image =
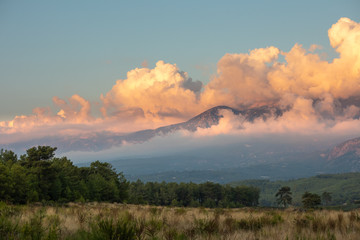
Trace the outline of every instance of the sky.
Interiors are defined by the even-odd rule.
[[[187,72],[194,79],[206,83],[214,72],[219,59],[226,53],[245,53],[250,49],[275,46],[287,52],[296,42],[308,48],[312,44],[322,45],[325,51],[331,53],[327,36],[327,29],[341,17],[346,17],[359,22],[360,1],[226,1],[220,4],[216,1],[32,1],[11,1],[1,0],[0,5],[0,62],[0,120],[11,120],[15,115],[30,114],[33,108],[40,106],[53,106],[51,102],[52,97],[68,98],[75,93],[91,101],[99,101],[100,95],[110,91],[116,80],[125,78],[127,72],[146,63],[152,68],[159,59],[177,65],[181,70]]]
[[[348,105],[339,111],[336,100],[357,97],[360,89],[359,66],[360,1],[355,0],[339,1],[203,1],[13,1],[1,0],[0,5],[0,140],[1,145],[21,139],[41,137],[50,132],[54,134],[77,134],[94,131],[124,132],[156,127],[185,120],[211,107],[218,105],[228,105],[235,108],[245,108],[263,106],[291,106],[292,111],[284,118],[279,131],[290,128],[288,122],[304,119],[304,123],[299,123],[299,129],[308,129],[309,122],[315,123],[310,129],[319,128],[318,124],[339,128],[338,123],[344,124],[345,119],[353,119],[359,112],[358,106]],[[336,122],[324,122],[325,118]]]

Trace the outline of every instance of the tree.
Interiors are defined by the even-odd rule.
[[[10,172],[8,167],[0,162],[0,201],[7,201],[11,200],[12,190],[13,190],[12,185]]]
[[[292,193],[290,187],[286,186],[282,186],[278,191],[275,196],[277,197],[277,201],[278,205],[283,206],[285,209],[287,206],[287,205],[292,203]]]
[[[19,164],[20,163],[16,163],[11,166],[10,171],[12,186],[13,190],[12,191],[12,202],[18,203],[22,203],[22,204],[26,203],[27,199],[27,194],[29,186],[29,182],[27,178],[27,174],[26,169]]]
[[[49,146],[37,146],[39,147],[34,147],[27,150],[26,152],[27,154],[21,156],[21,161],[25,166],[29,168],[38,165],[42,162],[47,162],[51,160],[54,156],[57,149],[57,147],[53,148]]]
[[[327,205],[331,202],[332,198],[331,193],[325,191],[325,192],[322,193],[321,197],[322,201],[326,204],[324,205]]]
[[[0,151],[0,162],[9,166],[17,162],[18,160],[17,156],[14,152],[2,149]]]
[[[302,201],[304,208],[315,208],[319,205],[321,204],[321,199],[319,195],[318,194],[308,193],[310,192],[305,192],[302,196]]]
[[[90,198],[93,198],[98,201],[103,201],[122,202],[128,198],[128,194],[129,184],[122,173],[117,173],[110,163],[103,163],[99,161],[91,162],[90,168],[87,172],[83,171],[88,175],[84,177],[88,180],[89,186],[89,190]]]
[[[71,161],[65,157],[60,158],[55,158],[52,160],[51,167],[55,170],[56,178],[53,183],[52,189],[50,193],[53,200],[58,201],[56,200],[65,201],[73,201],[81,197],[81,191],[84,190],[83,196],[84,198],[86,194],[86,190],[80,188],[80,183],[81,179],[80,172],[79,168],[73,165]]]
[[[57,200],[52,198],[51,193],[54,181],[56,178],[56,174],[55,169],[51,166],[55,152],[57,148],[53,148],[49,146],[39,146],[31,148],[26,151],[27,154],[21,156],[21,161],[20,161],[23,166],[29,170],[29,174],[31,179],[31,188],[37,192],[40,200]]]

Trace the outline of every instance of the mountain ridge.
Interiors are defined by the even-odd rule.
[[[107,132],[97,132],[89,134],[84,134],[77,136],[49,136],[41,138],[24,141],[20,141],[2,146],[17,151],[24,151],[32,146],[45,145],[58,146],[58,152],[81,151],[92,152],[96,152],[112,148],[113,147],[120,147],[124,142],[135,143],[142,143],[148,141],[156,136],[163,136],[180,130],[184,130],[194,132],[199,128],[209,128],[219,123],[219,120],[224,116],[219,112],[222,110],[227,110],[238,116],[241,115],[244,117],[244,121],[252,122],[256,119],[261,118],[265,120],[270,117],[274,117],[276,118],[282,115],[285,110],[273,107],[260,107],[241,110],[222,105],[211,108],[193,117],[186,121],[175,124],[163,126],[153,129],[146,129],[134,132],[123,134]]]
[[[282,115],[284,111],[279,108],[263,106],[263,107],[252,108],[244,110],[239,110],[224,105],[220,105],[209,109],[184,122],[179,123],[160,127],[155,129],[148,129],[139,131],[132,133],[126,136],[132,136],[128,138],[124,137],[127,139],[132,140],[133,135],[135,138],[142,134],[147,135],[153,137],[157,135],[164,135],[180,130],[185,130],[189,131],[194,132],[199,128],[209,128],[213,126],[218,124],[223,115],[220,114],[219,110],[227,110],[231,111],[235,115],[242,115],[245,121],[253,122],[256,118],[261,118],[264,120],[272,116],[276,118]]]
[[[332,148],[329,153],[327,159],[327,166],[333,168],[338,168],[343,171],[345,169],[352,172],[360,171],[360,137],[356,138],[350,139],[339,144]]]

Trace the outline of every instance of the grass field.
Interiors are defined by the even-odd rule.
[[[238,209],[174,208],[119,204],[101,203],[69,204],[65,206],[43,206],[37,205],[13,206],[0,203],[0,239],[137,239],[245,239],[249,240],[254,239],[331,239],[351,239],[356,240],[360,238],[360,209],[347,212],[331,210],[317,210],[304,212],[294,209],[281,210],[277,209],[244,208]]]

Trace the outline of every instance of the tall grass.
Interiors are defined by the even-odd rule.
[[[318,210],[306,212],[301,212],[294,209],[282,210],[249,208],[233,209],[177,208],[141,206],[120,204],[97,203],[79,204],[70,204],[66,206],[13,206],[0,203],[0,240],[5,239],[45,239],[49,240],[56,239],[72,240],[99,239],[145,240],[150,239],[180,240],[191,239],[283,239],[322,239],[326,240],[359,239],[360,233],[360,210],[354,210],[350,212],[346,212],[331,210]]]

